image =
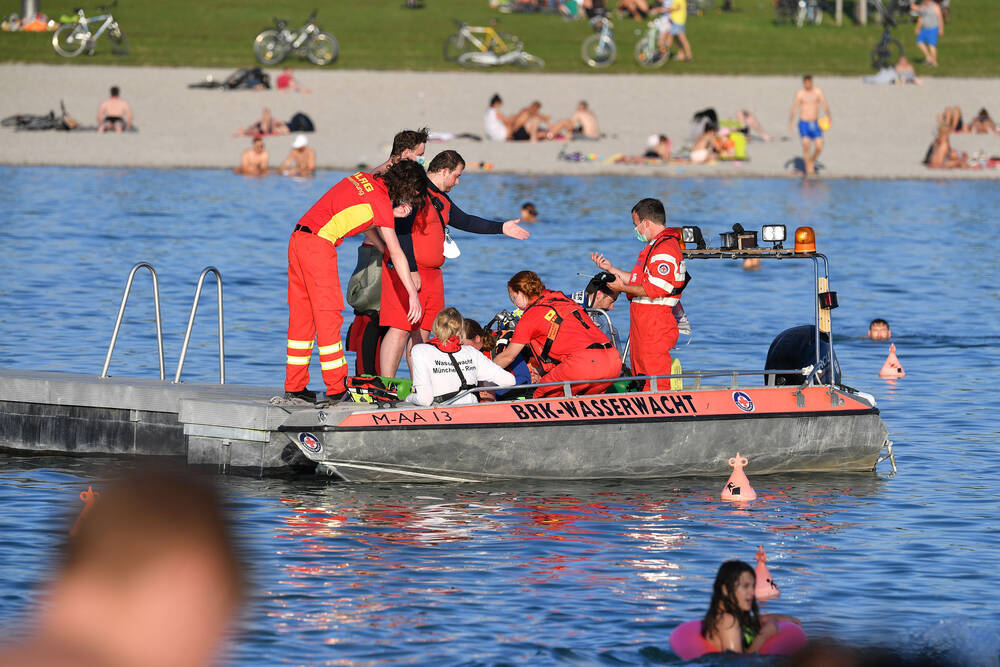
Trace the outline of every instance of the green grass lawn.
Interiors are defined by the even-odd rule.
[[[189,66],[232,68],[253,65],[252,38],[276,16],[288,18],[296,29],[315,6],[319,6],[318,24],[340,40],[340,58],[330,67],[354,69],[451,70],[459,67],[444,60],[441,49],[446,38],[455,31],[452,16],[477,25],[496,18],[499,30],[519,35],[528,51],[544,59],[549,72],[640,72],[631,55],[644,22],[614,19],[618,58],[611,67],[592,71],[580,58],[581,41],[592,32],[586,21],[568,21],[551,14],[501,14],[489,8],[486,0],[426,0],[426,9],[406,10],[404,0],[341,0],[321,4],[313,0],[276,0],[264,3],[235,0],[121,0],[115,12],[132,50],[124,59],[112,55],[106,36],[98,42],[96,56],[58,57],[51,45],[51,33],[0,33],[0,61],[79,64]],[[735,0],[736,11],[689,17],[687,31],[696,58],[692,63],[671,62],[655,72],[713,74],[870,74],[869,54],[882,32],[878,25],[860,26],[845,18],[844,25],[838,28],[829,14],[820,26],[775,25],[772,0]],[[947,76],[991,77],[1000,75],[1000,49],[996,34],[1000,26],[1000,0],[952,0],[952,15],[941,44],[940,66],[933,74]],[[912,23],[905,23],[893,31],[913,60],[918,55]],[[83,0],[43,0],[43,10],[56,18]],[[20,11],[20,0],[0,0],[3,16]],[[293,56],[285,62],[296,68],[312,67],[306,60]],[[845,16],[850,16],[853,0],[845,0]],[[918,74],[930,73],[918,64]],[[97,7],[87,3],[88,14]]]

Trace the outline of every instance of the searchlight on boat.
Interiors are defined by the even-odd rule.
[[[815,236],[814,230],[808,226],[797,227],[795,234],[795,253],[816,253]]]
[[[707,245],[700,227],[696,226],[682,226],[682,242],[685,244],[695,244],[697,249],[706,249]]]
[[[763,225],[761,231],[761,237],[764,242],[769,242],[774,244],[774,248],[779,249],[783,248],[782,244],[786,239],[786,226],[782,224],[773,224],[769,225]]]

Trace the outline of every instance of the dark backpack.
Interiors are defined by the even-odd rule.
[[[287,123],[290,132],[313,132],[315,129],[312,121],[307,115],[301,112],[296,112]]]

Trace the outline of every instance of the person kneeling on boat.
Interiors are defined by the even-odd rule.
[[[515,384],[515,377],[470,345],[461,345],[459,337],[462,332],[463,318],[457,310],[449,307],[441,310],[433,320],[431,332],[434,336],[428,343],[418,344],[412,348],[412,391],[406,399],[410,402],[423,407],[449,400],[470,389],[476,388],[480,381],[490,382],[500,387],[509,387]],[[456,401],[457,405],[478,403],[476,393],[469,393]]]
[[[508,366],[525,347],[529,347],[542,369],[541,382],[584,381],[572,386],[572,394],[594,394],[603,392],[611,385],[611,379],[619,376],[622,365],[621,357],[606,335],[600,331],[582,308],[562,292],[547,290],[538,275],[531,271],[520,271],[508,281],[509,297],[516,307],[524,311],[515,329],[510,343],[503,352],[495,356],[494,361],[504,367]],[[534,394],[535,398],[562,394],[564,388],[558,386],[538,387]]]
[[[723,563],[718,570],[709,609],[701,623],[701,635],[714,651],[729,651],[739,653],[757,653],[766,642],[779,633],[778,622],[789,622],[801,625],[799,620],[791,616],[776,614],[760,615],[755,595],[756,576],[753,568],[743,561],[734,560]]]

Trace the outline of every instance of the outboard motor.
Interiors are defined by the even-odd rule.
[[[785,369],[802,368],[816,363],[816,327],[812,325],[801,325],[787,329],[776,336],[773,340],[768,351],[765,363],[765,369]],[[820,350],[819,355],[819,371],[817,375],[817,381],[822,384],[830,383],[829,368],[830,352],[829,335],[821,332],[819,339]],[[770,385],[772,377],[775,386],[800,385],[806,380],[806,375],[799,374],[765,374],[765,383]],[[833,362],[833,383],[841,384],[841,369],[834,353]]]

